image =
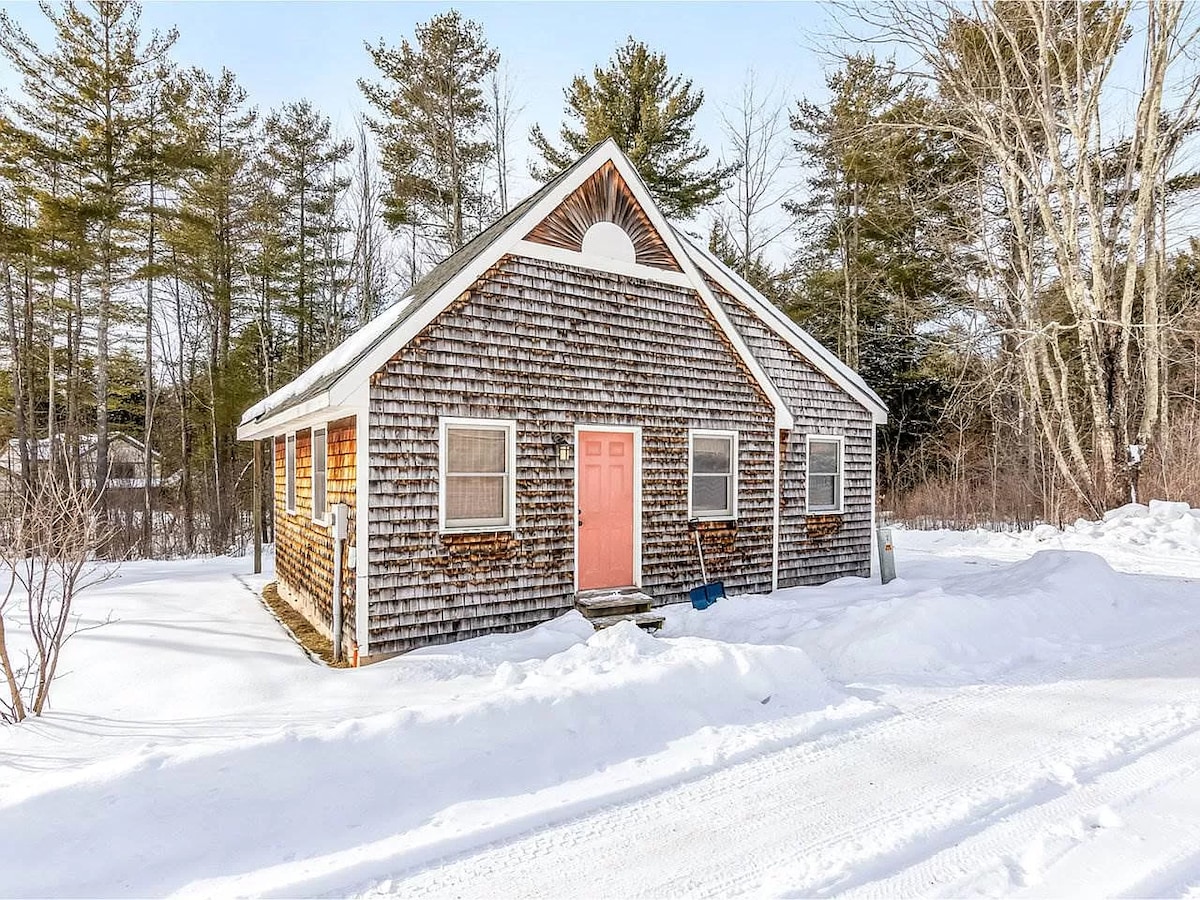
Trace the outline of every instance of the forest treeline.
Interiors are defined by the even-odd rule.
[[[811,98],[786,96],[748,75],[741,96],[722,107],[723,160],[695,138],[694,119],[706,97],[658,51],[633,37],[563,89],[566,117],[557,127],[514,134],[522,93],[481,26],[451,9],[396,38],[363,45],[375,74],[354,84],[369,111],[348,135],[305,99],[260,111],[232,72],[182,68],[171,59],[176,32],[145,32],[134,2],[42,3],[55,39],[42,45],[0,12],[0,53],[21,80],[0,109],[0,231],[6,372],[0,378],[0,438],[9,439],[7,497],[18,505],[56,465],[84,480],[113,531],[112,555],[230,552],[249,538],[251,448],[235,438],[240,412],[305,369],[508,209],[515,147],[528,140],[534,178],[550,179],[594,143],[612,136],[631,157],[664,210],[696,230],[730,266],[860,372],[892,409],[878,454],[882,505],[900,516],[962,523],[1051,520],[1157,495],[1200,502],[1200,369],[1196,325],[1200,227],[1188,211],[1198,179],[1188,165],[1199,118],[1193,25],[1184,3],[875,3],[853,13],[881,54],[847,53]],[[161,468],[161,482],[115,477],[116,434],[134,439],[145,472]]]

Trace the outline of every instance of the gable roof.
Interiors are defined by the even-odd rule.
[[[844,390],[870,411],[876,424],[886,424],[888,411],[886,404],[866,383],[857,372],[847,365],[756,289],[709,251],[676,228],[676,232],[688,253],[698,266],[725,290],[738,299],[769,328],[793,347],[816,369]]]
[[[694,290],[745,366],[773,404],[780,427],[791,428],[794,419],[783,398],[726,313],[699,269],[706,261],[665,219],[654,203],[643,181],[611,138],[594,147],[573,166],[558,175],[425,276],[404,299],[389,307],[297,378],[244,412],[237,434],[240,439],[266,438],[327,410],[351,412],[361,404],[361,392],[371,376],[505,255],[513,252],[576,265],[599,267],[621,274],[671,281]],[[534,230],[599,173],[610,169],[626,184],[647,224],[656,234],[677,271],[592,257],[528,239]],[[733,293],[745,294],[739,286]],[[758,299],[748,303],[757,308]]]
[[[520,203],[421,278],[406,296],[382,311],[296,378],[246,410],[240,421],[242,425],[262,419],[287,408],[297,407],[318,396],[358,363],[371,348],[387,338],[408,318],[438,294],[443,287],[481,255],[540,199],[553,191],[570,170],[566,170]]]

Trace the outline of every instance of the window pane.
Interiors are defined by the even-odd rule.
[[[327,469],[326,463],[327,453],[327,438],[325,432],[316,432],[314,435],[314,455],[313,459],[314,473],[325,474]]]
[[[296,440],[294,435],[288,435],[285,444],[285,505],[288,510],[295,509],[296,498],[295,493],[295,466]]]
[[[327,455],[327,433],[323,431],[314,431],[313,436],[313,512],[314,518],[323,518],[326,513]]]
[[[839,444],[836,442],[815,440],[810,443],[809,471],[816,474],[831,475],[837,474],[839,467]]]
[[[693,440],[693,473],[729,474],[731,470],[732,444],[731,438],[721,437],[707,437],[695,436]]]
[[[505,498],[507,478],[502,476],[450,476],[446,478],[445,498],[446,520],[448,524],[464,520],[494,520],[507,523]]]
[[[692,505],[694,513],[726,513],[730,511],[729,492],[729,484],[730,480],[728,476],[718,476],[698,475],[693,477],[692,488]]]
[[[832,509],[836,507],[836,475],[818,475],[810,474],[808,480],[808,503],[809,509]]]
[[[452,473],[504,473],[506,469],[506,449],[507,429],[447,428],[447,472]]]

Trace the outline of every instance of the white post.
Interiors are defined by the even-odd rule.
[[[334,542],[332,614],[332,636],[333,658],[336,663],[343,659],[342,644],[343,617],[342,598],[342,558],[343,544],[348,535],[348,506],[344,503],[335,503],[333,507],[333,534]]]

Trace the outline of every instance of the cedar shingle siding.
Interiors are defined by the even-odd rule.
[[[311,428],[296,430],[296,509],[294,515],[286,512],[286,435],[278,435],[274,442],[274,501],[276,548],[275,569],[282,593],[328,635],[332,628],[333,560],[333,540],[330,526],[314,523],[312,513],[313,493]],[[354,570],[350,567],[349,548],[353,543],[355,519],[356,437],[354,419],[344,419],[328,425],[327,488],[328,505],[343,501],[351,507],[350,539],[343,544],[343,632],[346,647],[354,640]]]
[[[710,287],[782,395],[794,417],[796,425],[781,447],[781,485],[779,587],[818,583],[849,575],[870,574],[872,494],[873,475],[871,451],[874,426],[870,412],[821,374],[739,302],[710,282]],[[807,515],[805,507],[805,436],[810,435],[844,435],[844,514]]]
[[[683,600],[700,575],[687,520],[688,428],[730,429],[739,431],[739,518],[736,525],[714,523],[703,526],[710,576],[724,578],[730,591],[767,591],[771,581],[774,411],[694,292],[683,288],[524,258],[507,257],[387,364],[373,379],[370,406],[370,630],[372,655],[526,626],[549,619],[571,606],[574,587],[574,462],[558,463],[553,437],[571,437],[575,423],[642,426],[642,587],[660,603]],[[515,419],[517,423],[517,521],[513,534],[438,535],[438,416]]]
[[[238,431],[243,440],[275,435],[276,570],[282,593],[327,633],[331,627],[332,541],[329,526],[312,522],[312,429],[297,428],[296,514],[285,511],[285,430],[329,414],[328,499],[354,505],[360,473],[368,523],[357,529],[353,511],[343,579],[345,638],[367,637],[370,657],[541,623],[570,608],[575,594],[576,426],[638,427],[640,439],[640,540],[635,536],[640,587],[659,604],[683,601],[701,578],[689,516],[689,429],[738,432],[737,521],[701,523],[709,578],[723,580],[730,593],[767,592],[775,574],[781,587],[870,573],[874,427],[887,411],[857,376],[819,350],[804,333],[760,307],[754,293],[702,252],[668,229],[632,168],[611,140],[600,145],[430,272],[406,299],[301,378],[247,410]],[[439,530],[439,437],[442,417],[515,421],[515,523],[508,530],[444,533]],[[843,438],[843,510],[809,515],[805,507],[806,438],[816,434]],[[634,247],[633,261],[608,261],[596,245],[583,252],[587,230],[600,221],[623,227]],[[693,264],[712,276],[706,285],[724,312],[704,304]],[[572,459],[559,461],[557,442],[569,443]],[[365,606],[355,615],[355,585]],[[790,414],[791,430],[775,430]]]

